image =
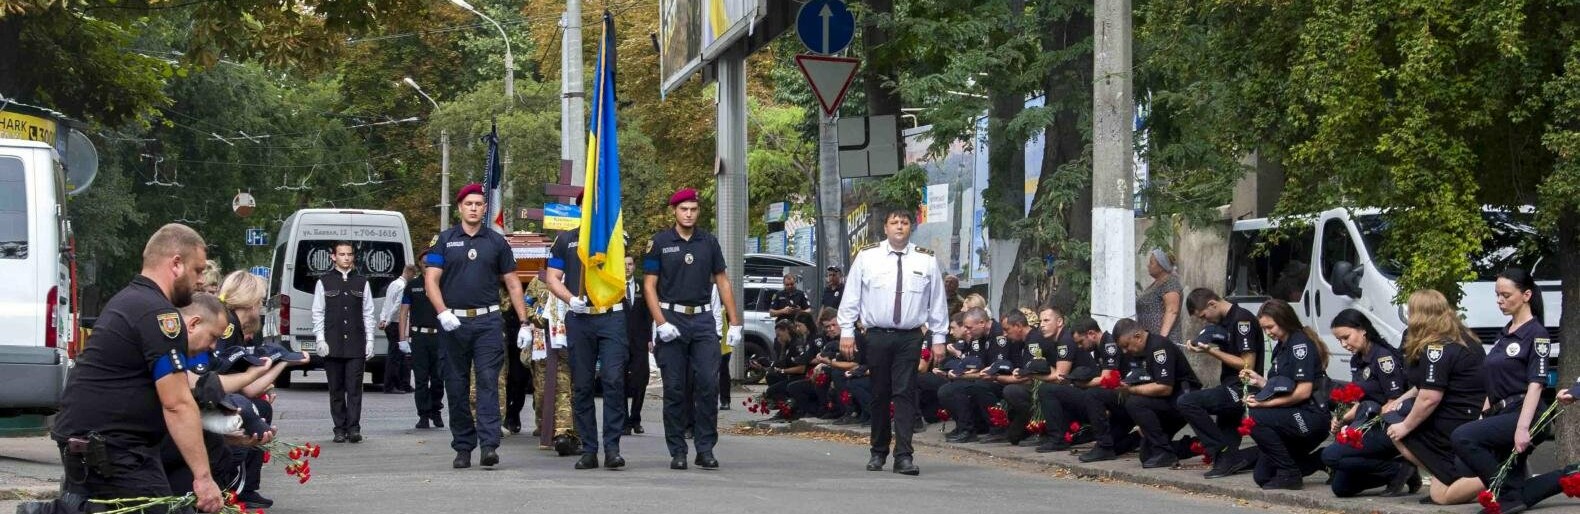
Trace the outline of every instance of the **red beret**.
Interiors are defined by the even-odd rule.
[[[482,184],[476,183],[470,183],[460,189],[456,196],[455,201],[458,204],[462,202],[466,197],[473,194],[484,195],[486,200]]]
[[[684,202],[691,201],[693,202],[698,201],[698,195],[696,190],[692,188],[682,188],[674,193],[669,200],[669,206],[676,206]]]

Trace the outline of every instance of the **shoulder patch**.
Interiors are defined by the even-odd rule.
[[[231,323],[228,323],[226,328],[221,336],[221,339],[227,339],[231,338],[234,333],[235,324]]]
[[[1430,362],[1436,363],[1442,358],[1444,351],[1444,345],[1440,344],[1433,344],[1428,346],[1426,352],[1427,358]]]
[[[1162,349],[1158,349],[1153,352],[1153,360],[1159,364],[1166,364],[1168,359],[1166,350]]]
[[[1541,358],[1547,358],[1550,350],[1550,340],[1547,338],[1536,338],[1534,341],[1534,350]]]
[[[1308,345],[1304,344],[1300,344],[1292,346],[1293,353],[1296,359],[1304,360],[1308,354]]]
[[[1386,374],[1391,374],[1394,372],[1396,364],[1392,356],[1382,356],[1377,359],[1376,364],[1381,371]]]
[[[924,247],[917,246],[915,249],[917,252],[932,256],[934,253],[933,251]]]
[[[1237,324],[1237,330],[1241,336],[1245,336],[1249,334],[1251,329],[1251,321],[1239,321]]]
[[[181,321],[180,314],[175,312],[157,314],[156,319],[162,333],[169,339],[174,339],[180,334],[181,328]]]
[[[438,234],[431,237],[428,246],[429,248],[436,247],[438,244],[439,238]]]

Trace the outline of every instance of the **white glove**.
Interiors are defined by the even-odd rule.
[[[582,297],[574,297],[568,304],[568,309],[572,312],[580,314],[585,314],[589,312],[589,307],[586,299]]]
[[[365,359],[371,359],[374,354],[374,344],[370,339],[365,345],[364,354],[365,352]]]
[[[726,340],[727,344],[732,348],[737,348],[743,339],[743,326],[730,326],[727,333]]]
[[[330,352],[330,348],[326,341],[322,339],[317,339],[315,346],[315,353],[322,357],[327,356]]]
[[[655,335],[663,342],[668,342],[680,337],[680,332],[677,327],[669,323],[665,323],[655,328]]]
[[[533,339],[531,327],[521,327],[518,332],[516,343],[518,349],[525,350],[531,347]]]
[[[402,353],[411,353],[410,340],[404,340],[397,343],[399,348]]]
[[[461,326],[461,322],[455,314],[449,311],[439,312],[437,317],[443,329],[447,332],[453,331]]]

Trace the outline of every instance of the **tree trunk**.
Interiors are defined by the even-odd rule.
[[[1034,216],[1058,216],[1065,230],[1066,242],[1091,243],[1091,183],[1086,176],[1062,176],[1057,172],[1060,167],[1082,158],[1086,143],[1081,127],[1082,114],[1090,108],[1091,58],[1090,53],[1083,53],[1050,70],[1044,81],[1047,105],[1063,104],[1053,121],[1046,127],[1045,145],[1040,177],[1042,181],[1076,181],[1081,183],[1080,192],[1073,204],[1048,206],[1045,212],[1032,211]],[[1090,11],[1076,11],[1063,23],[1044,23],[1047,28],[1042,45],[1046,53],[1061,53],[1069,48],[1089,41],[1093,33],[1093,21]],[[1089,308],[1080,304],[1081,284],[1062,284],[1048,302],[1069,314],[1084,312]],[[1076,253],[1064,248],[1047,248],[1055,255],[1056,265],[1070,269],[1089,270],[1090,253]],[[1033,205],[1040,205],[1043,188],[1040,184]]]
[[[1558,336],[1561,346],[1567,347],[1568,351],[1560,353],[1560,388],[1567,388],[1570,383],[1566,380],[1573,380],[1580,376],[1580,357],[1574,352],[1580,352],[1580,210],[1568,206],[1558,220],[1558,239],[1557,251],[1562,284],[1561,288],[1562,311],[1560,315]],[[1572,420],[1556,423],[1556,434],[1561,454],[1560,463],[1580,462],[1580,424]]]

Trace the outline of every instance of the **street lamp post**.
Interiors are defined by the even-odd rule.
[[[505,105],[507,113],[511,111],[514,103],[514,61],[510,45],[508,34],[498,22],[474,7],[465,0],[449,0],[454,4],[484,19],[492,24],[498,29],[505,44]],[[502,173],[501,182],[506,197],[513,197],[508,176],[508,168],[511,161],[508,145],[502,151],[501,169]],[[509,230],[508,225],[512,225],[513,217],[503,204],[496,207],[505,213],[504,219],[507,225],[504,230]]]
[[[441,181],[439,195],[438,214],[440,232],[449,229],[449,143],[448,129],[441,129]],[[437,102],[424,92],[416,82],[411,77],[404,77],[403,82],[417,91],[421,96],[432,104],[435,111],[439,108]]]

